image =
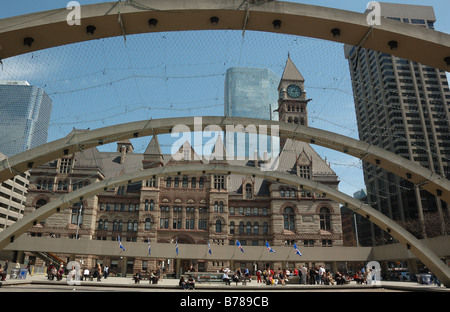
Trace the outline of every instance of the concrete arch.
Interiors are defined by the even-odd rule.
[[[366,14],[317,6],[277,1],[254,2],[238,0],[213,1],[207,0],[188,1],[184,0],[138,0],[140,2],[128,1],[93,4],[79,7],[79,15],[76,8],[64,8],[3,19],[0,30],[0,59],[38,50],[95,39],[153,32],[172,31],[230,29],[272,32],[311,37],[339,42],[392,54],[450,72],[450,65],[446,58],[450,56],[450,35],[382,18],[380,25],[369,26]],[[398,42],[398,50],[391,50],[388,44],[392,39]]]
[[[315,192],[325,193],[328,198],[341,203],[377,225],[396,239],[420,259],[443,283],[446,287],[450,287],[450,268],[424,244],[395,222],[380,212],[358,200],[320,183],[284,173],[269,171],[262,171],[258,168],[215,164],[203,165],[197,164],[195,165],[178,165],[142,170],[91,184],[86,187],[59,197],[31,214],[26,216],[0,233],[0,249],[4,248],[17,237],[22,234],[33,225],[64,208],[86,196],[93,196],[106,189],[140,181],[154,175],[159,177],[170,174],[176,175],[181,172],[185,174],[214,173],[228,174],[233,173],[242,174],[242,173],[255,175],[271,181],[299,186]]]
[[[181,131],[203,131],[208,125],[218,125],[222,130],[235,129],[235,125],[241,125],[245,127],[249,125],[266,126],[269,130],[278,127],[280,137],[298,140],[318,145],[348,154],[378,166],[399,176],[415,185],[439,197],[444,201],[450,204],[450,181],[443,177],[419,165],[400,156],[368,143],[324,130],[282,122],[236,117],[228,117],[207,116],[203,117],[184,117],[148,120],[121,124],[78,133],[72,133],[65,137],[13,156],[0,161],[0,182],[4,181],[41,164],[45,163],[68,154],[105,144],[127,139],[152,135],[167,134],[177,125],[183,125],[183,127],[176,127]]]

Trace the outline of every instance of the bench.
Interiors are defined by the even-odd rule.
[[[215,273],[197,272],[191,272],[193,273],[185,274],[183,275],[186,281],[188,279],[191,274],[195,280],[195,281],[200,283],[223,282],[222,275],[224,274],[220,273]]]
[[[246,285],[248,281],[250,283],[252,280],[251,276],[245,277],[247,276],[241,276],[240,281],[243,284],[241,285]]]

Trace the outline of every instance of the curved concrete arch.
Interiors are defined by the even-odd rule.
[[[250,3],[250,1],[234,0],[215,1],[205,0],[192,1],[180,0],[139,0],[139,2],[130,1],[103,3],[82,6],[78,17],[77,11],[64,8],[3,19],[0,23],[0,59],[48,48],[95,39],[152,32],[196,30],[214,30],[218,29],[249,30],[280,33],[310,37],[339,42],[388,53],[450,72],[450,62],[446,60],[450,55],[450,35],[440,32],[382,18],[381,25],[369,27],[366,14],[311,5],[276,1]],[[392,51],[387,43],[393,40],[398,42],[398,48]],[[74,23],[73,18],[79,18],[80,25],[69,25],[68,19]],[[340,35],[335,37],[332,33],[331,29],[340,29]],[[88,33],[87,26],[95,26],[95,31]],[[279,21],[276,27],[273,21]],[[216,17],[215,22],[210,19]]]
[[[377,225],[404,245],[440,279],[446,287],[450,287],[450,268],[443,262],[424,244],[395,222],[377,210],[337,190],[318,182],[283,173],[272,171],[262,171],[258,168],[215,164],[203,165],[197,164],[195,165],[178,165],[142,170],[106,180],[94,183],[78,190],[61,196],[18,221],[0,233],[0,250],[4,248],[17,237],[22,234],[33,225],[75,202],[85,197],[95,195],[108,188],[144,180],[151,176],[163,176],[168,175],[208,173],[243,174],[258,176],[271,181],[293,185],[317,192],[324,193],[329,198],[346,206]]]
[[[116,125],[83,132],[70,134],[64,138],[37,147],[5,159],[0,162],[0,183],[18,174],[44,163],[74,152],[121,140],[145,136],[171,133],[172,129],[177,126],[177,132],[190,131],[202,131],[209,125],[218,125],[222,130],[226,130],[228,126],[241,125],[245,127],[251,125],[258,126],[267,126],[268,130],[278,127],[280,137],[303,141],[339,151],[364,160],[389,171],[405,179],[440,198],[450,204],[450,181],[443,177],[419,165],[400,156],[365,142],[323,130],[300,125],[291,124],[283,122],[236,117],[224,117],[211,116],[207,117],[185,117],[147,120]]]

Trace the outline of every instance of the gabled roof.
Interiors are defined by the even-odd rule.
[[[172,155],[168,162],[169,163],[176,163],[179,161],[187,160],[190,161],[202,161],[202,157],[199,156],[188,141],[186,141],[179,149],[177,152]],[[189,154],[185,154],[185,151],[189,151]],[[185,159],[185,156],[187,156],[187,159]]]

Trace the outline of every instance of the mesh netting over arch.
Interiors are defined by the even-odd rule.
[[[147,119],[192,116],[224,116],[224,82],[227,69],[233,67],[268,68],[281,77],[287,59],[289,55],[305,79],[305,90],[309,99],[308,108],[309,126],[324,129],[358,139],[354,104],[348,62],[345,58],[342,44],[317,39],[262,32],[235,30],[211,30],[150,33],[94,40],[25,54],[3,60],[3,68],[0,72],[0,80],[26,80],[32,85],[43,88],[52,99],[53,107],[48,137],[49,141],[61,138],[75,129],[93,129],[116,124]],[[317,152],[329,162],[341,181],[339,188],[350,195],[364,187],[361,160],[314,145]],[[135,152],[144,153],[150,138],[132,139]],[[165,135],[160,141],[163,151],[169,153],[174,139]],[[116,145],[108,145],[98,148],[105,151],[116,151]]]

